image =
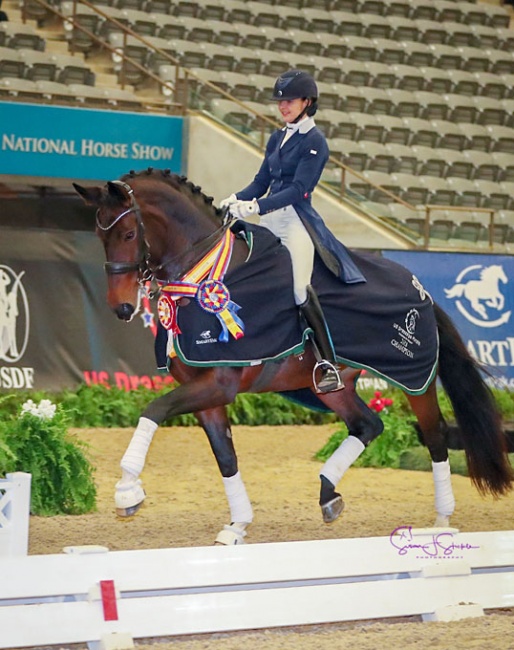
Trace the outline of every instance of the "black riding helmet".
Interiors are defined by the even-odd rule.
[[[313,77],[309,74],[303,71],[297,69],[293,69],[281,74],[276,80],[273,91],[272,100],[278,101],[285,100],[291,100],[300,98],[305,99],[310,99],[311,103],[299,117],[299,120],[305,113],[311,117],[316,113],[317,107],[318,89]]]

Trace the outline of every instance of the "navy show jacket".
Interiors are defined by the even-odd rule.
[[[273,132],[269,139],[262,164],[253,181],[236,195],[239,200],[250,200],[257,199],[261,215],[287,206],[292,205],[302,221],[313,241],[317,251],[326,266],[345,283],[365,282],[366,280],[352,259],[347,249],[330,231],[319,214],[312,206],[311,195],[319,180],[329,156],[329,150],[324,134],[314,125],[306,132],[301,127],[280,147],[286,131],[286,127]]]

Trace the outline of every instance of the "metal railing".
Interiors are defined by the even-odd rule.
[[[424,206],[425,208],[425,220],[423,234],[423,239],[424,247],[428,249],[430,238],[431,214],[436,211],[473,213],[471,214],[475,215],[475,213],[489,215],[489,222],[487,227],[488,231],[488,245],[491,250],[494,248],[495,209],[491,208],[472,207],[462,206],[445,206],[428,204]]]

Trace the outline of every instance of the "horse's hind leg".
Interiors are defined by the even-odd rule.
[[[417,396],[407,395],[410,404],[417,418],[423,440],[431,456],[434,487],[434,493],[436,514],[435,527],[444,527],[448,526],[455,507],[455,501],[451,481],[451,476],[446,437],[448,428],[440,410],[437,398],[436,384],[434,380],[424,395]]]
[[[356,382],[361,372],[353,369],[346,369],[342,375],[347,389],[334,393],[316,395],[343,420],[348,427],[349,435],[325,463],[320,471],[321,488],[320,493],[320,504],[324,523],[331,523],[339,516],[344,508],[344,504],[341,495],[334,490],[345,473],[365,449],[367,445],[383,431],[383,424],[381,420],[363,401],[356,393]]]
[[[216,538],[216,543],[226,545],[234,545],[243,543],[243,539],[246,535],[245,529],[253,520],[253,510],[238,468],[237,457],[233,443],[230,425],[225,406],[194,413],[207,435],[221,473],[224,487],[230,510],[230,525],[226,525]]]

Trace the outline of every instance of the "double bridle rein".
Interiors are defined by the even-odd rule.
[[[144,224],[139,206],[136,201],[132,187],[121,181],[110,181],[120,186],[127,192],[130,198],[130,206],[114,218],[108,226],[103,226],[99,220],[99,209],[96,214],[96,225],[101,231],[106,232],[110,230],[124,217],[131,213],[135,214],[137,222],[138,252],[138,260],[133,262],[104,262],[104,268],[107,275],[117,275],[138,272],[138,283],[143,288],[147,282],[152,282],[160,270],[193,252],[197,252],[199,258],[221,239],[227,228],[230,224],[226,222],[219,228],[205,238],[179,254],[153,268],[150,265],[150,246],[146,238]],[[170,278],[166,281],[176,280],[189,270],[185,269],[174,278]],[[191,267],[197,262],[193,260]]]

